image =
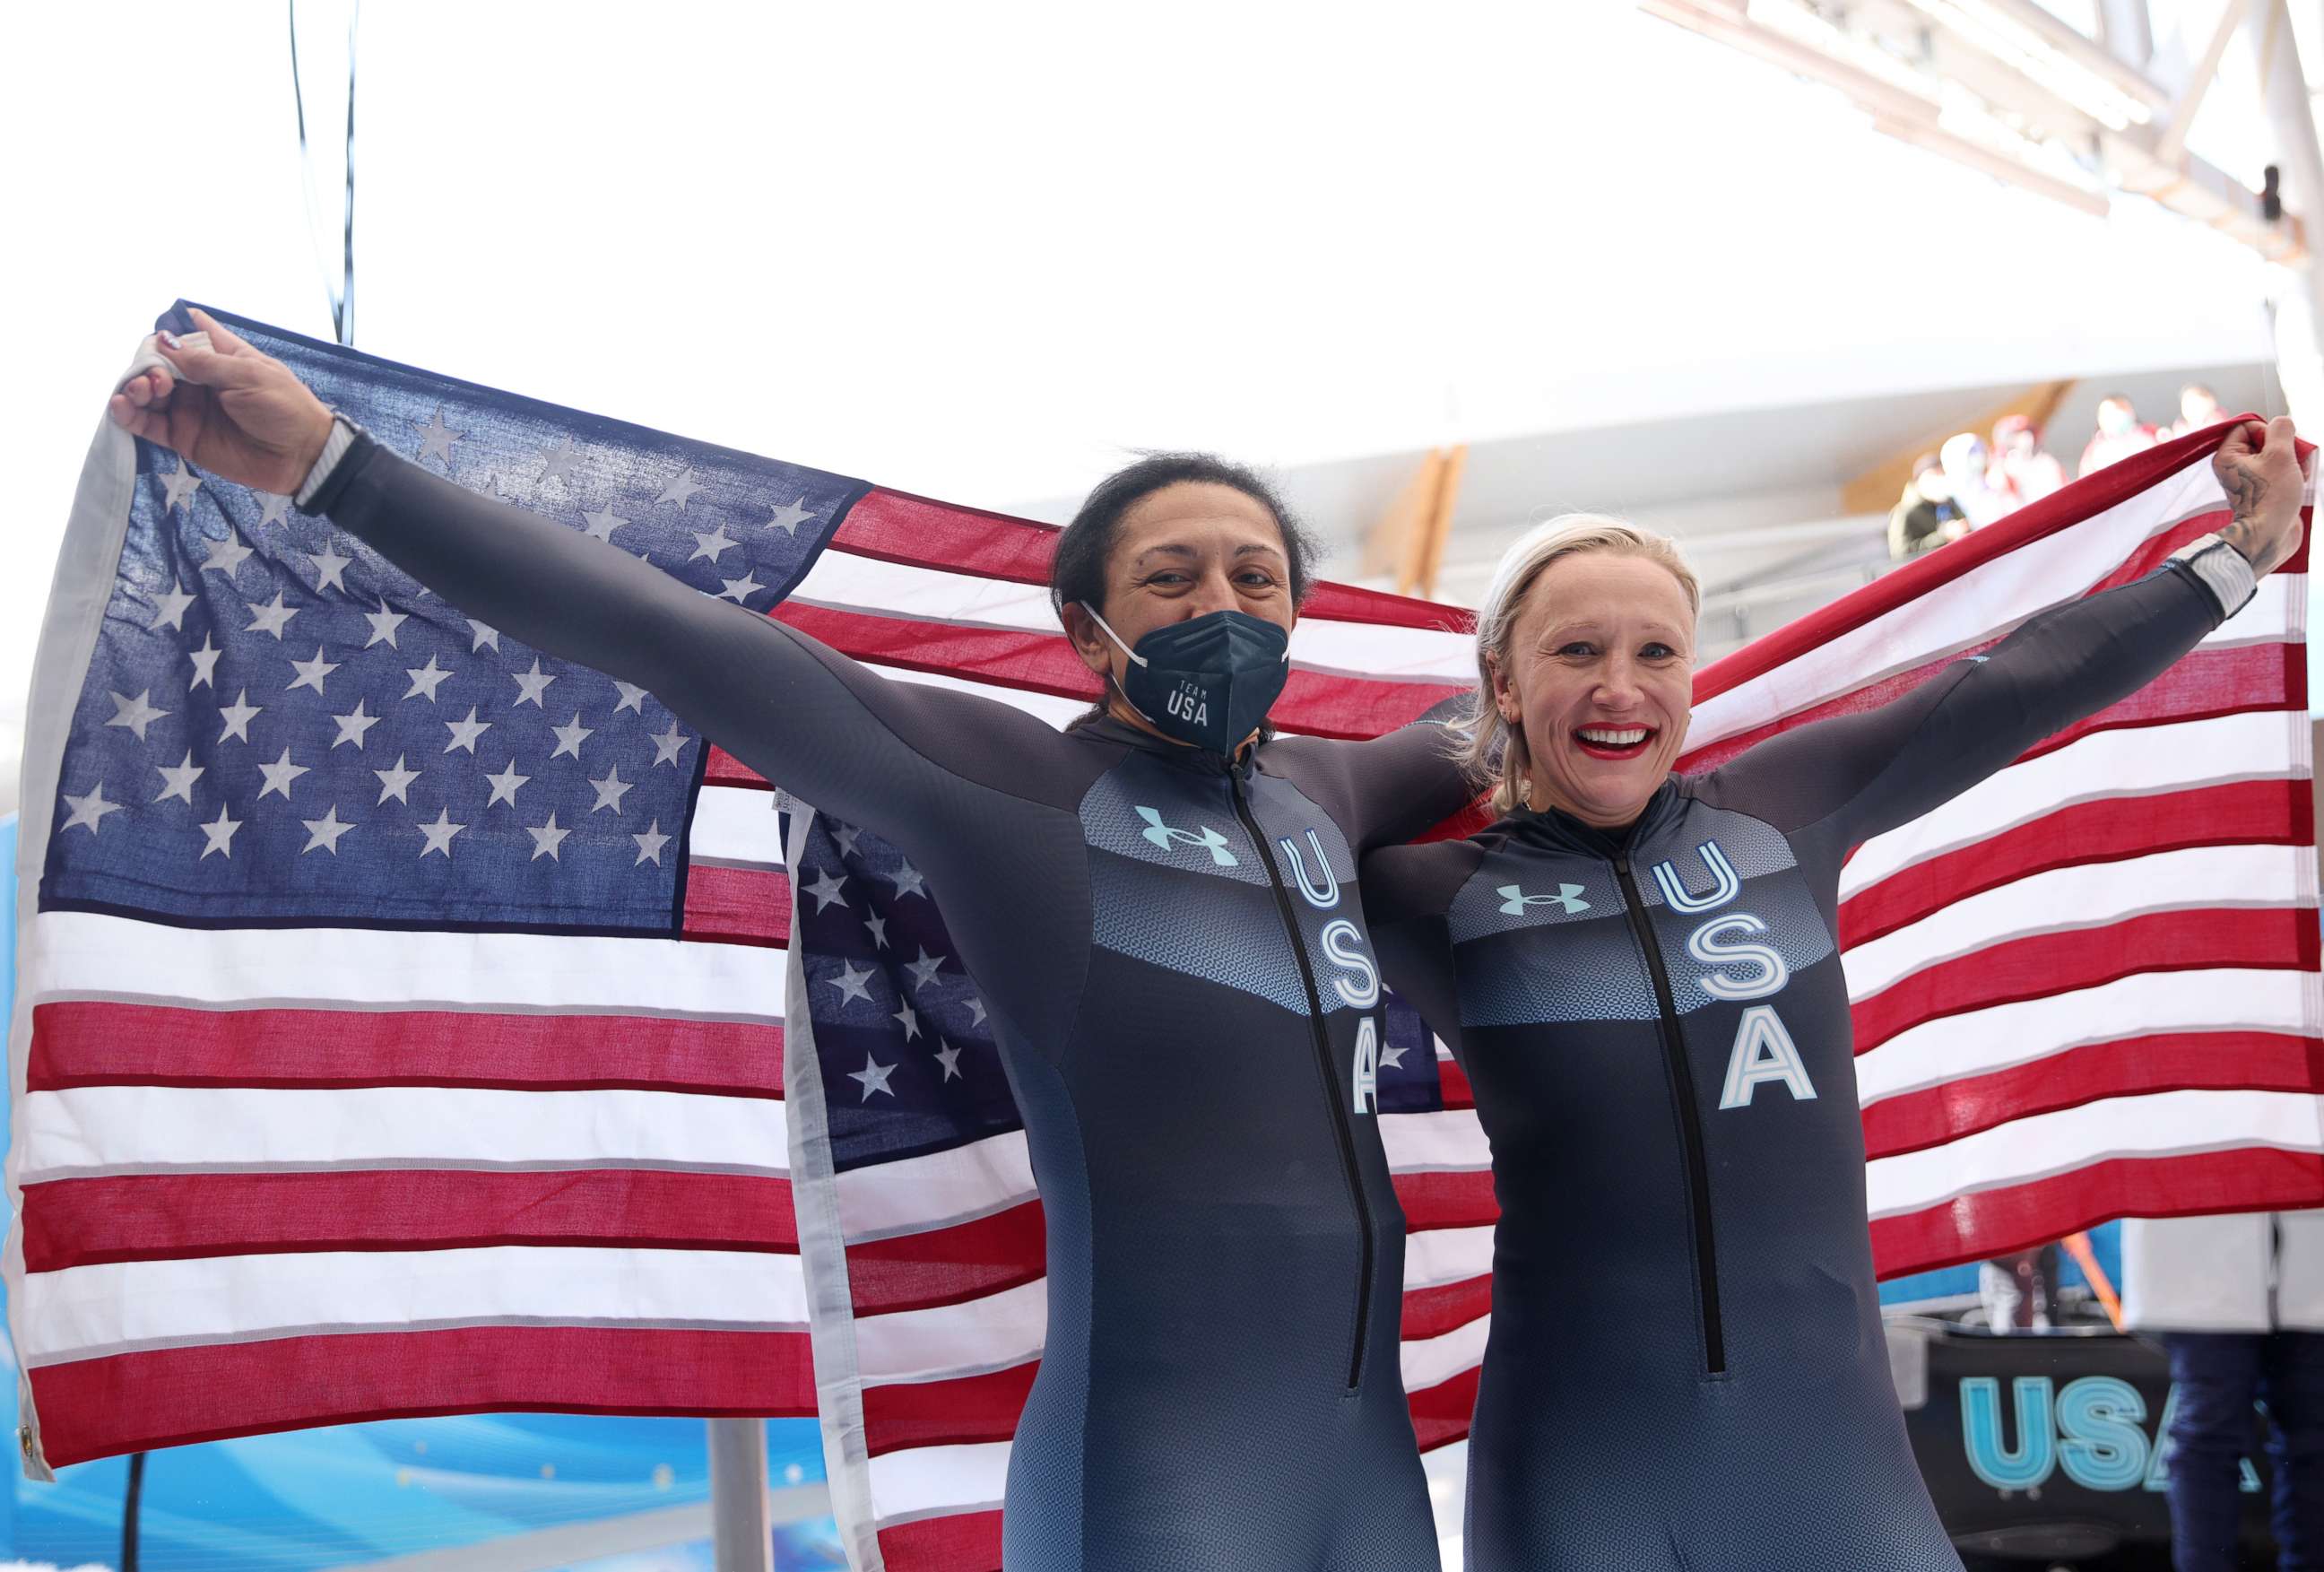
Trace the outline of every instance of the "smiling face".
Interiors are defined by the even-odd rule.
[[[1137,501],[1123,514],[1107,559],[1104,598],[1099,609],[1122,644],[1134,649],[1142,635],[1162,625],[1232,609],[1292,629],[1296,619],[1282,529],[1267,505],[1233,486],[1204,482],[1179,482],[1161,488]],[[1090,669],[1113,680],[1112,709],[1120,718],[1150,732],[1157,729],[1126,707],[1118,691],[1129,659],[1079,605],[1068,604],[1061,614],[1076,652]]]
[[[1576,553],[1554,560],[1533,583],[1514,625],[1507,661],[1493,668],[1495,701],[1504,720],[1522,734],[1528,754],[1529,805],[1537,810],[1557,808],[1598,828],[1618,828],[1633,822],[1665,780],[1683,747],[1691,715],[1694,615],[1685,590],[1670,570],[1647,559],[1600,550]]]

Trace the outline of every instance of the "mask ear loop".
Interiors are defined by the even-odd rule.
[[[1120,648],[1129,661],[1143,669],[1150,664],[1146,658],[1139,655],[1125,643],[1095,608],[1085,600],[1079,603],[1107,637]],[[1108,676],[1107,685],[1132,712],[1150,726],[1157,724],[1141,708],[1130,699],[1124,688]]]
[[[1097,610],[1084,600],[1080,603],[1085,611],[1102,630],[1121,651],[1130,661],[1139,666],[1145,667],[1150,664],[1147,659],[1138,654],[1122,641]]]

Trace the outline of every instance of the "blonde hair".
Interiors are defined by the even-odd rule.
[[[1504,554],[1494,572],[1477,617],[1476,642],[1479,677],[1471,733],[1460,759],[1480,785],[1492,785],[1491,804],[1496,813],[1507,813],[1527,800],[1530,755],[1521,729],[1503,720],[1495,698],[1494,671],[1507,668],[1516,628],[1530,590],[1552,564],[1564,558],[1595,551],[1653,560],[1669,571],[1685,592],[1692,612],[1701,612],[1700,581],[1673,540],[1609,515],[1578,512],[1555,516],[1530,530]]]

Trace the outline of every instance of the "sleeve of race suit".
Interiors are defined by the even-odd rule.
[[[1707,778],[1702,790],[1796,837],[1821,837],[1838,853],[1916,818],[1995,773],[2042,740],[2137,692],[2184,656],[2248,597],[2251,572],[2231,546],[2215,542],[2199,558],[2179,557],[2140,579],[2034,615],[1985,654],[1966,656],[1891,704],[1800,726],[1753,747]]]
[[[1479,793],[1456,757],[1459,735],[1434,722],[1416,722],[1364,741],[1337,741],[1303,737],[1282,737],[1273,745],[1275,754],[1298,763],[1302,784],[1324,790],[1332,799],[1328,805],[1346,832],[1358,856],[1373,848],[1399,844],[1425,833],[1468,808]]]
[[[1037,717],[980,696],[890,680],[771,618],[702,593],[626,552],[525,510],[457,486],[357,435],[302,508],[327,515],[456,607],[533,647],[645,688],[681,718],[770,781],[843,820],[865,827],[909,851],[916,839],[991,807],[991,794],[1027,779],[1026,762],[1056,751],[1059,735]]]

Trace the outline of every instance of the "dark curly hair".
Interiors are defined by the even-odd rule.
[[[1255,470],[1205,452],[1153,452],[1111,474],[1093,489],[1058,538],[1051,567],[1050,589],[1053,606],[1061,614],[1067,605],[1082,600],[1102,608],[1105,600],[1107,564],[1127,512],[1144,498],[1177,483],[1202,483],[1229,486],[1267,507],[1281,532],[1294,606],[1304,600],[1312,584],[1317,546],[1273,486]]]

